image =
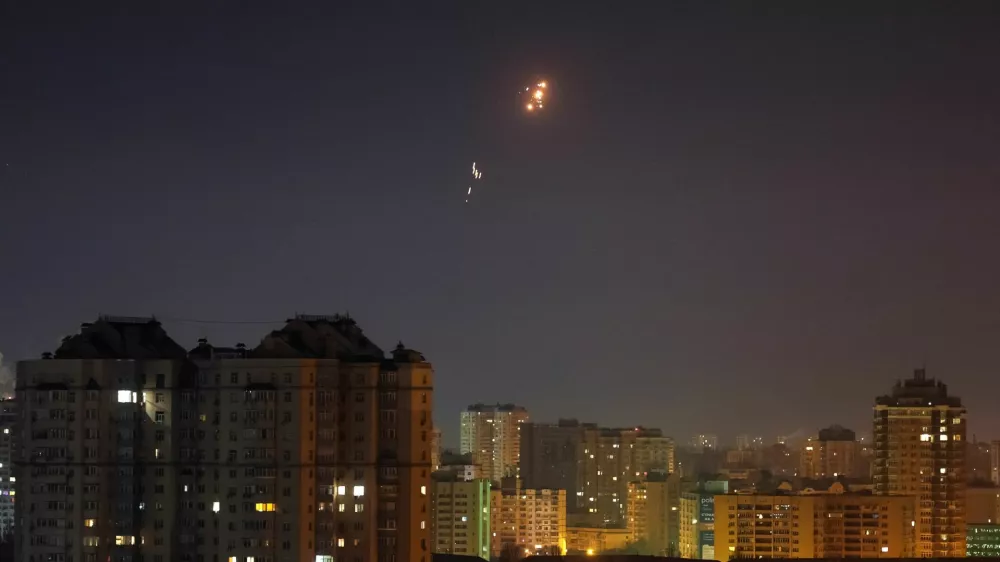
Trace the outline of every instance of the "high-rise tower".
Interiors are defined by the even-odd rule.
[[[965,465],[966,411],[958,397],[949,395],[945,384],[926,377],[925,371],[919,368],[911,379],[897,382],[889,395],[877,397],[874,410],[875,462],[874,475],[875,493],[882,495],[910,495],[918,498],[917,516],[914,521],[917,533],[917,556],[941,558],[966,556],[965,495]]]

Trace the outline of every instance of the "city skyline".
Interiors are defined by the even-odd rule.
[[[554,421],[601,409],[601,425],[661,427],[681,442],[698,433],[742,434],[745,403],[765,412],[748,430],[771,437],[838,424],[862,431],[871,413],[867,398],[922,365],[966,399],[970,435],[995,439],[1000,416],[988,398],[1000,390],[993,351],[1000,332],[1000,271],[988,241],[1000,239],[998,145],[1000,76],[990,71],[1000,51],[996,16],[964,3],[900,15],[872,5],[864,15],[818,6],[756,11],[658,2],[621,9],[595,3],[533,5],[529,17],[512,6],[464,6],[456,11],[346,7],[281,16],[252,0],[238,12],[206,5],[198,12],[47,15],[21,5],[0,22],[5,47],[0,142],[0,262],[7,266],[0,280],[0,350],[8,362],[36,358],[98,312],[144,316],[157,312],[177,341],[257,344],[260,332],[280,327],[289,311],[352,312],[380,342],[405,341],[434,358],[440,390],[436,417],[448,443],[456,443],[456,413],[475,402],[515,402]],[[529,119],[520,111],[516,89],[538,74],[549,78],[552,101]],[[472,201],[463,203],[471,162],[484,172]]]

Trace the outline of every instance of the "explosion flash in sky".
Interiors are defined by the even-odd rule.
[[[523,101],[524,107],[527,112],[536,112],[543,109],[548,100],[548,85],[545,80],[541,80],[532,86],[525,87],[521,94]]]
[[[473,181],[480,180],[482,177],[482,172],[477,167],[475,161],[472,164],[472,175]],[[467,194],[466,197],[465,202],[468,203],[472,192],[472,186],[470,185],[467,190]]]

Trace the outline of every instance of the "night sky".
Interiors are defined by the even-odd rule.
[[[436,421],[455,443],[459,411],[472,402],[517,402],[542,421],[571,416],[610,425],[651,424],[684,441],[696,432],[774,436],[840,423],[868,434],[873,398],[922,364],[964,398],[979,439],[1000,438],[1000,250],[1000,20],[984,3],[945,13],[907,2],[895,16],[851,7],[815,14],[816,3],[633,3],[477,3],[376,6],[369,3],[281,13],[234,1],[213,10],[189,7],[158,13],[29,13],[7,6],[0,15],[0,347],[8,361],[36,357],[99,313],[160,316],[173,337],[187,347],[203,336],[218,345],[256,344],[265,332],[296,312],[323,314],[348,311],[384,349],[402,342],[425,353],[436,367]],[[520,112],[516,91],[540,75],[550,80],[554,97],[539,116]],[[463,202],[473,159],[485,174],[468,205]]]

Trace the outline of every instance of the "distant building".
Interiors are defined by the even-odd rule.
[[[219,348],[204,340],[187,352],[152,318],[104,317],[64,340],[53,356],[18,364],[17,398],[33,406],[20,417],[16,520],[25,523],[18,531],[16,560],[116,561],[247,560],[400,560],[429,562],[429,433],[431,426],[433,370],[422,354],[399,345],[388,355],[369,340],[350,317],[338,316],[298,316],[266,335],[257,347]],[[59,534],[40,531],[63,521]]]
[[[809,439],[803,443],[800,458],[800,476],[807,478],[849,477],[862,476],[856,473],[857,468],[858,444],[854,431],[835,425],[830,427],[820,430],[818,437]]]
[[[567,555],[584,554],[590,556],[610,551],[623,549],[634,541],[628,529],[576,527],[567,527]]]
[[[996,524],[984,524],[968,523],[967,528],[966,540],[967,546],[967,557],[979,557],[1000,558],[1000,525]]]
[[[564,554],[567,547],[566,490],[534,489],[523,488],[520,480],[512,477],[502,479],[500,487],[492,489],[491,495],[491,528],[492,540],[491,549],[494,556],[500,556],[505,549],[512,546],[523,550],[525,555],[555,549]]]
[[[919,498],[920,512],[915,519],[918,541],[917,557],[954,558],[966,556],[965,499],[966,477],[965,471],[966,411],[958,397],[949,395],[945,383],[927,378],[924,370],[919,368],[911,379],[897,382],[890,395],[877,397],[874,409],[874,431],[875,457],[874,480],[876,493],[882,495],[911,495]]]
[[[628,509],[627,528],[633,540],[644,542],[648,551],[639,553],[660,556],[673,556],[678,554],[680,505],[680,483],[676,473],[671,475],[659,474],[651,474],[645,481],[633,481],[628,484]]]
[[[700,434],[693,437],[691,444],[694,449],[710,449],[714,450],[718,449],[718,437],[714,434]]]
[[[532,422],[521,424],[521,467],[520,474],[525,488],[546,489],[562,489],[568,492],[568,512],[573,513],[586,511],[588,506],[584,497],[576,492],[584,490],[579,478],[584,472],[584,433],[586,429],[595,429],[597,424],[586,424],[573,420],[559,420],[556,424]]]
[[[485,476],[481,467],[474,462],[472,453],[462,454],[457,454],[452,451],[442,451],[440,462],[439,472],[448,472],[461,480],[470,480],[482,478],[490,479]]]
[[[16,485],[15,460],[17,456],[17,436],[18,416],[17,403],[12,399],[0,399],[0,542],[13,539],[15,518],[15,489]]]
[[[990,442],[991,473],[991,479],[994,485],[1000,486],[1000,441],[996,440]]]
[[[727,481],[707,481],[698,483],[696,490],[682,493],[680,500],[679,535],[679,549],[681,558],[715,560],[715,495],[726,494],[729,490]]]
[[[431,510],[431,545],[433,553],[469,555],[489,560],[491,541],[490,515],[491,511],[491,485],[487,479],[462,480],[452,474],[437,472],[434,476],[432,487]]]
[[[585,428],[577,494],[584,503],[584,511],[591,515],[590,526],[625,527],[627,510],[628,486],[629,481],[644,480],[650,473],[671,473],[674,467],[674,443],[672,439],[662,435],[660,429],[638,428]]]
[[[484,477],[496,482],[507,476],[517,476],[519,472],[521,445],[521,425],[529,420],[527,409],[511,404],[496,405],[474,404],[461,414],[461,430],[460,453],[471,453],[475,464],[480,466]]]
[[[913,526],[917,502],[912,496],[875,496],[867,494],[833,493],[828,494],[760,495],[727,494],[715,496],[715,523],[717,529],[727,529],[715,535],[715,559],[724,560],[732,558],[818,558],[835,559],[858,558],[910,558],[914,556],[916,540]]]

